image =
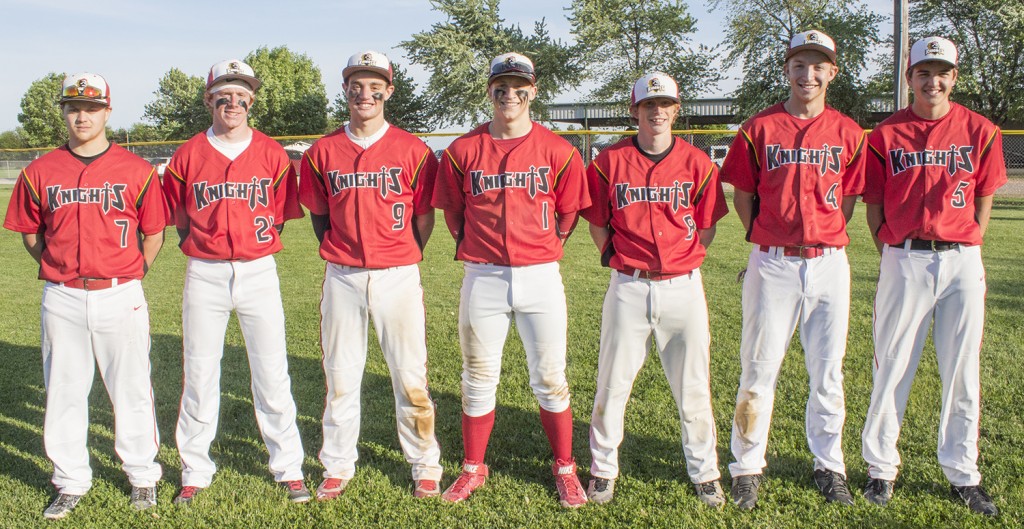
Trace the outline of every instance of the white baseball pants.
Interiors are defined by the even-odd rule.
[[[92,479],[87,442],[89,422],[89,396],[97,365],[112,404],[115,420],[115,451],[123,462],[122,467],[133,486],[153,487],[161,477],[161,467],[156,461],[159,445],[151,378],[148,308],[140,281],[135,280],[103,290],[87,291],[47,282],[43,290],[41,308],[41,343],[46,399],[43,440],[47,455],[54,464],[53,483],[60,492],[75,495],[85,494],[91,487]]]
[[[612,480],[618,476],[618,449],[624,435],[624,413],[635,380],[654,341],[679,412],[683,450],[690,479],[694,484],[720,479],[716,447],[717,437],[711,403],[710,378],[710,336],[708,311],[699,269],[687,275],[665,280],[638,279],[613,270],[603,306],[597,385],[590,433],[591,475]]]
[[[459,333],[463,357],[462,392],[463,413],[472,417],[482,416],[495,409],[504,345],[513,316],[526,353],[531,388],[542,409],[558,414],[570,407],[569,387],[565,376],[567,335],[567,310],[563,284],[557,262],[515,267],[466,262],[464,266],[465,273],[459,308]]]
[[[441,480],[443,469],[440,464],[440,448],[434,432],[435,406],[429,394],[427,380],[427,351],[423,294],[418,266],[414,265],[372,270],[327,263],[321,305],[321,338],[327,393],[323,422],[323,446],[319,455],[325,468],[324,477],[350,479],[354,476],[361,415],[360,395],[367,354],[369,319],[371,315],[384,357],[390,371],[395,402],[398,435],[406,461],[411,464],[413,480]]]
[[[870,478],[895,480],[901,460],[896,446],[911,387],[928,333],[933,321],[933,338],[942,387],[937,449],[939,463],[951,484],[957,486],[979,485],[981,477],[977,464],[980,415],[980,352],[983,334],[986,286],[980,246],[962,246],[958,249],[938,252],[909,250],[886,245],[883,252],[874,308],[874,336],[875,344],[873,386],[870,405],[862,435],[862,450]]]
[[[257,424],[269,453],[269,466],[276,482],[302,479],[303,450],[296,422],[296,409],[290,388],[285,337],[285,323],[276,266],[273,255],[251,261],[222,261],[188,258],[183,298],[184,386],[176,432],[177,444],[183,466],[182,485],[205,488],[211,483],[216,467],[209,454],[209,448],[216,435],[219,415],[221,361],[227,324],[232,310],[236,313],[245,342],[251,373],[251,384]]]
[[[809,378],[809,393],[805,415],[808,446],[814,458],[814,468],[846,474],[841,442],[846,412],[842,369],[848,331],[850,300],[850,269],[847,255],[843,249],[827,249],[821,257],[807,259],[784,256],[781,248],[773,247],[766,253],[755,244],[748,260],[742,295],[743,327],[741,345],[741,375],[732,432],[731,447],[735,461],[729,465],[732,477],[761,473],[766,465],[765,455],[778,375],[794,331],[798,325]]]

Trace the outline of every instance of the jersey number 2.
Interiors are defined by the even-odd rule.
[[[270,230],[273,229],[274,224],[274,220],[273,216],[265,217],[254,217],[254,224],[256,227],[256,238],[258,243],[267,243],[273,240]]]

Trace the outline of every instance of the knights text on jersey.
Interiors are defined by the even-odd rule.
[[[864,185],[864,155],[865,132],[851,119],[828,106],[821,115],[811,119],[801,119],[790,115],[780,102],[751,118],[741,127],[722,166],[722,180],[745,192],[756,194],[759,198],[759,210],[754,219],[749,239],[752,243],[774,246],[810,246],[817,245],[844,247],[849,243],[842,207],[843,197],[860,195]]]
[[[878,238],[887,244],[899,244],[909,238],[958,242],[971,245],[982,244],[980,229],[975,219],[974,198],[991,195],[1007,181],[1000,130],[986,118],[954,102],[948,114],[937,120],[928,120],[918,117],[909,107],[896,113],[879,125],[870,135],[866,185],[863,199],[866,203],[883,205],[885,219],[877,234]]]
[[[500,146],[488,132],[489,122],[455,140],[442,156],[432,200],[433,207],[463,212],[465,216],[462,240],[458,243],[457,258],[464,261],[512,266],[521,266],[559,261],[563,253],[561,240],[558,236],[555,215],[572,215],[590,205],[581,157],[573,146],[536,122],[523,142],[509,151]]]
[[[432,151],[418,138],[392,125],[381,139],[365,150],[350,140],[343,128],[316,141],[305,153],[300,188],[301,203],[313,214],[330,216],[330,226],[320,246],[320,256],[330,262],[342,265],[379,269],[413,264],[422,260],[422,254],[413,234],[414,216],[434,213],[430,203],[438,162]]]
[[[676,138],[669,154],[656,165],[639,151],[631,138],[626,138],[602,151],[587,169],[587,181],[592,205],[580,213],[593,224],[611,228],[610,246],[602,251],[602,262],[617,270],[635,269],[668,274],[687,273],[700,267],[705,255],[705,249],[699,240],[698,230],[711,227],[728,212],[717,167],[706,154],[683,140]]]
[[[303,215],[298,199],[296,174],[284,150],[276,141],[253,129],[251,143],[233,162],[211,145],[204,131],[194,136],[176,151],[167,167],[163,185],[169,212],[168,224],[189,231],[181,247],[183,253],[191,257],[220,260],[252,260],[278,252],[283,247],[275,226]]]
[[[42,255],[39,278],[53,282],[63,282],[78,278],[143,278],[144,259],[139,246],[137,231],[149,235],[161,232],[165,224],[165,209],[155,171],[149,163],[116,144],[111,144],[110,148],[87,166],[73,156],[66,145],[35,160],[23,170],[14,188],[4,225],[8,229],[22,233],[41,233],[45,243]]]

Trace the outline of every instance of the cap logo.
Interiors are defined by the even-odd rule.
[[[928,43],[925,51],[926,55],[943,55],[943,50],[938,42],[932,42]]]
[[[665,85],[662,82],[660,78],[655,77],[648,80],[647,88],[649,93],[660,93],[665,91],[666,89]]]
[[[373,57],[371,53],[364,53],[361,57],[361,61],[362,65],[367,65],[365,66],[373,65]]]
[[[811,32],[806,35],[806,41],[810,43],[820,43],[820,38],[818,34],[814,32]]]
[[[77,83],[78,95],[82,95],[86,90],[88,83],[86,79],[82,78],[77,81]]]
[[[507,68],[515,68],[517,67],[515,58],[514,56],[510,56],[505,59],[505,64]]]
[[[240,73],[241,68],[238,62],[230,62],[227,69],[229,73]]]

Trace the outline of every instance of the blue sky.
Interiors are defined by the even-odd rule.
[[[242,58],[257,47],[286,45],[293,51],[305,53],[321,68],[329,99],[333,100],[341,89],[340,72],[349,56],[365,49],[377,49],[389,55],[394,62],[409,66],[396,44],[442,20],[426,0],[376,0],[365,2],[342,0],[295,0],[288,2],[263,0],[229,3],[203,1],[95,0],[74,3],[66,0],[1,0],[5,23],[0,35],[0,64],[5,74],[0,89],[0,131],[16,128],[21,97],[32,82],[52,71],[70,73],[88,70],[105,76],[111,85],[114,111],[110,120],[113,127],[127,126],[142,119],[144,105],[153,99],[159,78],[174,66],[192,75],[205,76],[211,64],[226,58]],[[553,36],[571,41],[564,9],[571,0],[506,0],[501,3],[501,14],[506,21],[519,24],[531,31],[534,21],[545,17]],[[695,41],[715,45],[722,39],[722,16],[708,13],[703,0],[690,0],[691,13],[699,20]],[[891,14],[892,0],[867,0],[870,7]],[[409,69],[421,87],[427,75],[415,66]],[[574,94],[563,94],[559,101],[574,100]],[[733,80],[720,86],[726,91],[736,84]]]

